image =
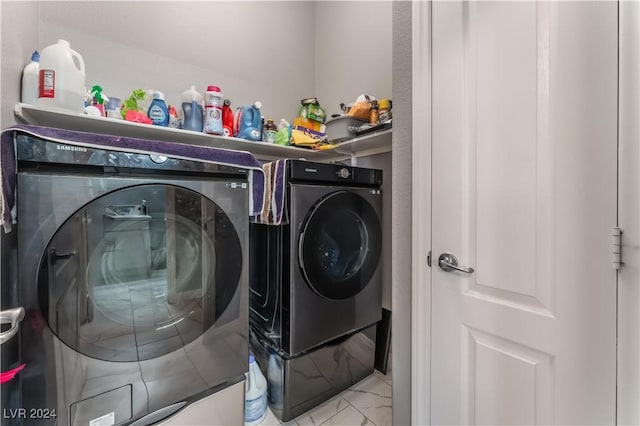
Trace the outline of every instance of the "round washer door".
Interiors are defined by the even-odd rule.
[[[221,207],[201,194],[186,188],[165,184],[145,184],[120,189],[97,198],[77,211],[58,229],[50,241],[42,258],[38,275],[38,297],[43,318],[57,337],[74,350],[90,357],[113,362],[135,362],[159,357],[182,348],[202,335],[229,309],[240,285],[242,269],[242,251],[239,236],[229,217]]]
[[[314,205],[305,219],[299,239],[299,263],[304,278],[314,291],[328,299],[341,300],[353,297],[366,287],[377,269],[380,257],[382,236],[381,223],[372,205],[363,197],[353,192],[345,191],[337,191],[324,197]]]

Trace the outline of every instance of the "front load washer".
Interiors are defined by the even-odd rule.
[[[172,415],[192,403],[227,392],[222,417],[214,412],[220,404],[212,404],[209,418],[242,423],[245,373],[248,369],[248,190],[246,169],[142,153],[69,145],[18,133],[16,137],[17,161],[18,302],[27,312],[20,329],[20,359],[25,366],[19,377],[22,400],[19,405],[22,424],[152,424]]]
[[[294,160],[288,160],[286,166],[286,214],[290,222],[279,226],[251,224],[251,240],[250,317],[253,328],[289,356],[296,356],[340,337],[368,327],[381,319],[381,299],[382,279],[380,258],[382,242],[382,170]]]

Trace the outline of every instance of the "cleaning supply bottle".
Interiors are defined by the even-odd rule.
[[[253,141],[260,141],[262,137],[262,118],[260,113],[260,109],[262,106],[261,102],[256,101],[253,105],[238,107],[234,115],[234,133],[237,137]]]
[[[205,103],[205,111],[204,132],[209,134],[222,135],[224,134],[222,119],[222,111],[224,99],[219,87],[215,86],[208,86],[207,90],[204,97]]]
[[[280,121],[276,135],[275,144],[286,146],[290,144],[291,134],[291,125],[283,117]]]
[[[266,123],[264,124],[263,133],[263,137],[262,139],[264,142],[274,144],[275,142],[276,137],[277,127],[272,119],[267,119]]]
[[[253,426],[262,422],[265,418],[267,414],[267,382],[255,360],[254,355],[249,355],[249,371],[247,374],[247,379],[245,397],[245,426]]]
[[[106,116],[104,105],[105,101],[105,97],[102,92],[102,87],[98,85],[94,85],[90,91],[91,97],[91,105],[96,107],[100,112],[100,116]]]
[[[21,98],[21,102],[27,104],[36,105],[38,102],[38,91],[39,85],[38,81],[39,77],[39,60],[40,56],[37,50],[31,56],[31,62],[24,67],[22,77]]]
[[[229,99],[225,99],[223,104],[222,117],[224,133],[225,136],[235,136],[233,132],[233,120],[234,122],[233,112],[231,108],[231,102]]]
[[[200,93],[196,91],[195,86],[191,85],[189,90],[184,91],[182,94],[182,114],[183,118],[182,127],[185,130],[189,130],[199,132],[203,132],[203,106],[202,108],[203,97]]]
[[[63,109],[81,113],[84,108],[85,86],[85,66],[81,55],[71,49],[68,41],[60,39],[56,44],[45,47],[40,54],[39,71],[39,94],[38,105],[51,108]]]
[[[379,116],[379,123],[383,123],[391,119],[391,103],[390,99],[384,98],[379,100],[379,110],[378,112]]]
[[[152,121],[154,126],[155,125],[167,127],[169,123],[169,114],[167,106],[164,100],[164,93],[157,91],[153,93],[153,99],[149,107],[147,114]]]

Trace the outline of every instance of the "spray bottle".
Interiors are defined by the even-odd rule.
[[[152,120],[154,126],[155,125],[167,127],[169,124],[169,112],[166,104],[164,100],[164,93],[157,91],[153,93],[153,99],[147,113],[148,117]]]

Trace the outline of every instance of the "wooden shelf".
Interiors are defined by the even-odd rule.
[[[340,143],[336,149],[324,151],[316,151],[308,149],[255,142],[233,137],[216,136],[198,132],[131,122],[123,120],[93,116],[60,110],[56,110],[27,104],[18,103],[13,110],[18,121],[22,123],[87,132],[153,140],[157,140],[203,146],[210,146],[241,151],[250,152],[260,160],[268,161],[282,158],[301,159],[323,162],[342,160],[352,157],[377,154],[391,151],[391,129],[375,132]]]

